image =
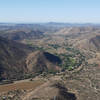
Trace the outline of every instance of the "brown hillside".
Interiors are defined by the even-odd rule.
[[[54,71],[59,70],[59,67],[56,66],[60,63],[61,63],[61,59],[60,61],[59,57],[55,56],[52,54],[46,52],[42,52],[38,51],[36,52],[31,48],[26,45],[21,44],[10,40],[6,40],[5,38],[1,38],[0,36],[0,77],[3,78],[9,79],[13,78],[17,79],[24,78],[22,77],[26,74],[30,74],[30,72],[32,73],[36,73],[51,70],[49,71]]]
[[[9,78],[16,78],[16,77],[18,78],[22,76],[23,74],[27,72],[27,69],[25,63],[25,58],[27,57],[28,53],[32,52],[32,49],[25,45],[17,43],[13,41],[7,40],[5,38],[1,38],[0,36],[0,77]]]
[[[98,36],[92,38],[91,40],[90,38],[90,43],[92,43],[93,44],[95,48],[100,50],[100,35],[96,35]]]
[[[27,60],[26,64],[27,62],[28,70],[31,72],[41,72],[50,70],[51,71],[55,71],[60,69],[57,65],[61,63],[61,59],[60,61],[59,57],[55,56],[52,54],[45,52],[36,51],[35,53],[31,53],[28,57]]]
[[[43,37],[43,32],[39,31],[35,30],[37,31],[29,31],[27,32],[23,31],[18,30],[14,31],[7,31],[6,33],[6,30],[4,34],[0,34],[0,36],[5,37],[3,38],[7,38],[11,40],[19,40],[28,39],[35,38],[39,38]]]

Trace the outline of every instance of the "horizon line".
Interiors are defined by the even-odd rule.
[[[0,22],[0,24],[42,24],[51,23],[64,24],[100,24],[100,21],[99,23],[95,22],[58,22],[50,21],[48,22]]]

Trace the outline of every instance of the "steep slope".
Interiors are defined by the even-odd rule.
[[[90,39],[90,43],[92,43],[92,44],[96,49],[100,50],[100,35],[96,35],[96,36]]]
[[[44,71],[55,71],[59,70],[59,67],[56,66],[60,63],[61,63],[61,59],[60,61],[59,57],[55,56],[52,54],[46,52],[36,51],[35,51],[31,48],[26,45],[15,42],[11,40],[6,40],[5,38],[1,38],[0,36],[0,78],[3,79],[10,79],[14,78],[15,79],[19,79],[24,78],[22,77],[26,74],[36,73],[40,73]]]
[[[28,67],[28,69],[29,71],[35,73],[36,72],[43,73],[41,72],[46,71],[47,72],[48,71],[53,72],[61,70],[60,69],[58,66],[58,64],[62,63],[61,62],[60,58],[54,55],[47,52],[43,52],[37,51],[35,52],[30,54],[27,59],[26,63]]]
[[[15,41],[6,40],[5,38],[1,38],[0,36],[0,77],[9,78],[16,78],[16,77],[18,78],[22,76],[26,71],[27,73],[27,69],[25,63],[25,58],[27,57],[28,53],[33,52],[30,50],[32,49],[28,47],[28,46],[14,42]]]

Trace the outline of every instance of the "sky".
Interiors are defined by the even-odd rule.
[[[0,0],[0,22],[8,22],[29,23],[46,22],[59,22],[76,23],[100,23],[100,0]]]

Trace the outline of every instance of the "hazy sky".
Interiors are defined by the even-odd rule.
[[[87,22],[100,23],[100,0],[0,0],[0,22],[52,22],[73,22],[83,23]]]

